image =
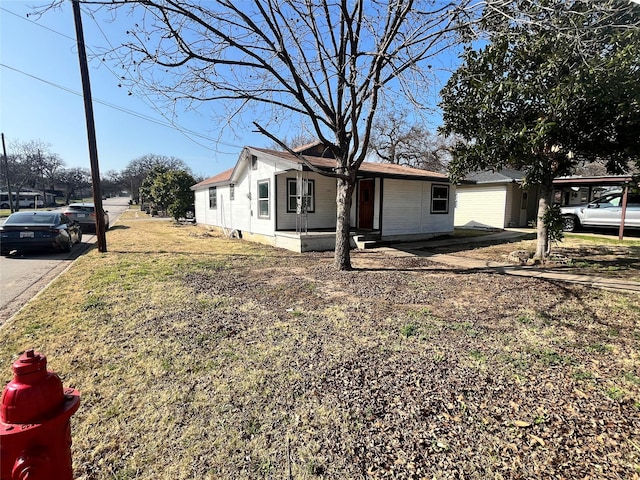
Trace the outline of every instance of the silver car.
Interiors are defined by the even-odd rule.
[[[568,232],[572,232],[583,226],[588,227],[618,228],[620,226],[622,209],[622,193],[614,193],[599,198],[587,204],[575,206],[561,207],[561,213],[563,217],[563,229]],[[625,227],[632,228],[640,228],[640,194],[628,193],[627,204],[625,215]]]
[[[91,230],[95,230],[96,226],[96,212],[94,203],[83,202],[81,203],[75,203],[69,204],[64,211],[64,214],[68,216],[71,220],[76,221],[81,225],[84,231]],[[107,211],[103,210],[105,226],[105,230],[108,230],[109,226],[109,217]]]

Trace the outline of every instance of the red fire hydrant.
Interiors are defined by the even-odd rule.
[[[0,480],[73,480],[72,466],[70,417],[79,409],[80,395],[78,391],[71,388],[63,389],[62,382],[56,374],[46,370],[47,359],[43,354],[28,349],[12,366],[14,374],[13,380],[6,385],[2,393],[0,412]]]

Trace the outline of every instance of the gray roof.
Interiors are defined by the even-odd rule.
[[[521,171],[510,169],[503,169],[499,171],[489,171],[475,172],[468,175],[464,180],[480,184],[503,183],[517,183],[522,182],[525,177],[525,173]]]

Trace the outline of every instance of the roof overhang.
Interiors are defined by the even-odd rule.
[[[565,177],[561,177],[554,179],[553,184],[559,186],[620,186],[634,182],[633,176],[629,175],[620,175],[618,176],[599,176],[581,177],[577,176]]]

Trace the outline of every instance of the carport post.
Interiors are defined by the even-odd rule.
[[[619,241],[623,241],[624,232],[624,228],[626,213],[628,193],[628,182],[625,182],[623,188],[623,192],[621,210],[621,215],[619,231]]]

